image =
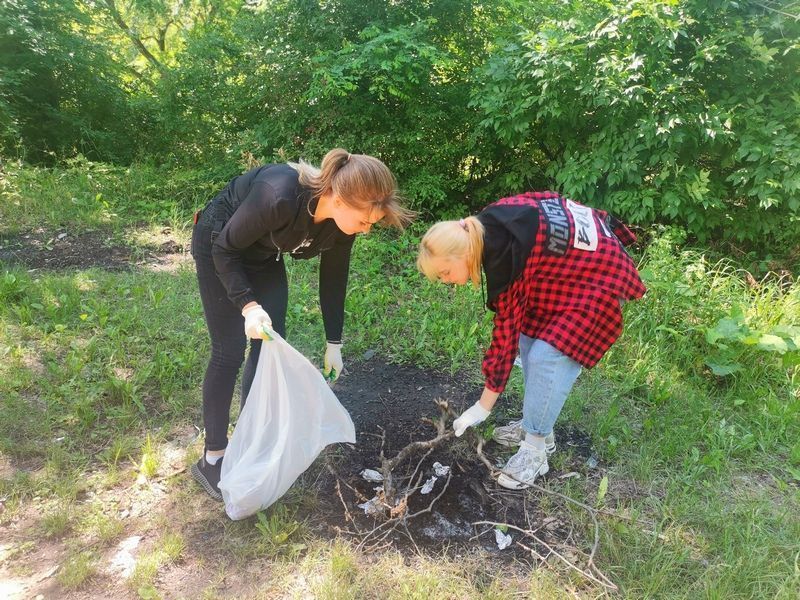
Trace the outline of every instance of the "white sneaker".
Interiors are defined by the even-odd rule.
[[[523,440],[516,454],[510,458],[498,477],[497,483],[504,488],[515,490],[525,489],[531,486],[538,477],[547,473],[549,469],[546,453],[535,448]]]
[[[510,447],[514,447],[519,445],[525,437],[525,432],[522,426],[522,420],[518,420],[501,427],[496,427],[493,433],[493,440],[501,446]],[[552,432],[545,437],[545,450],[548,455],[554,454],[556,447],[554,435]]]

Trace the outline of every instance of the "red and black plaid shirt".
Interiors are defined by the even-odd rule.
[[[502,199],[492,205],[532,205],[539,210],[539,225],[535,243],[522,273],[495,299],[490,308],[495,311],[492,340],[483,360],[483,371],[487,388],[502,393],[512,369],[521,333],[546,342],[587,368],[593,367],[621,334],[623,324],[620,301],[641,298],[646,290],[635,266],[623,247],[636,239],[629,229],[604,211],[589,208],[563,198],[555,192],[530,192]]]

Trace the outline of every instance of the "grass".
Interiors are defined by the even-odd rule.
[[[55,507],[49,512],[43,515],[40,524],[42,534],[47,537],[58,537],[67,532],[70,527],[71,517],[71,507],[62,504]]]
[[[202,170],[168,171],[148,165],[121,167],[87,161],[81,157],[66,162],[66,168],[53,169],[30,167],[9,161],[4,162],[0,177],[0,220],[6,235],[43,226],[54,229],[66,228],[73,232],[102,229],[120,233],[132,222],[157,221],[162,225],[182,226],[188,212],[201,206],[226,182],[214,181]]]
[[[104,514],[99,506],[96,510],[91,512],[83,518],[82,525],[84,530],[91,536],[98,540],[101,545],[107,545],[113,542],[120,537],[124,530],[124,525],[121,520],[112,515]]]
[[[152,436],[148,433],[142,453],[142,457],[139,469],[141,475],[148,479],[152,478],[157,474],[159,467],[159,460],[156,447],[153,443]]]
[[[293,561],[302,551],[306,549],[306,545],[300,541],[307,533],[302,523],[296,521],[285,505],[280,504],[268,513],[259,511],[257,518],[256,528],[259,533],[255,546],[257,555],[271,557],[284,556]]]
[[[330,544],[318,545],[306,554],[296,567],[293,577],[287,577],[271,592],[299,598],[304,593],[311,597],[334,600],[342,598],[434,599],[467,598],[479,598],[489,600],[510,598],[522,581],[508,574],[496,573],[475,557],[465,557],[460,561],[412,559],[408,560],[391,550],[372,558],[369,565],[365,564],[364,556],[356,551],[347,542],[337,541]],[[525,584],[530,588],[530,598],[569,598],[570,594],[551,572],[537,570]]]
[[[626,332],[597,368],[582,373],[560,419],[588,433],[607,470],[608,486],[603,505],[644,517],[653,527],[605,519],[599,563],[629,598],[794,598],[800,586],[800,400],[793,327],[800,325],[800,283],[771,276],[754,284],[733,262],[686,244],[679,230],[662,230],[638,259],[649,290],[645,299],[625,305]],[[200,423],[199,389],[209,350],[192,268],[170,272],[85,270],[51,273],[0,265],[0,454],[25,467],[0,480],[0,527],[8,524],[34,501],[45,504],[34,536],[88,540],[102,548],[126,533],[99,498],[87,513],[76,510],[84,493],[133,484],[138,472],[151,479],[158,474],[166,432]],[[319,541],[293,516],[291,499],[256,519],[218,526],[218,515],[204,515],[191,500],[195,490],[174,485],[180,507],[173,534],[163,534],[164,523],[145,524],[158,533],[156,546],[139,557],[129,588],[141,597],[160,597],[158,576],[187,554],[187,533],[203,527],[221,536],[223,552],[235,562],[263,560],[271,582],[242,597],[308,592],[318,597],[503,598],[522,588],[536,598],[591,594],[592,589],[563,575],[536,569],[527,581],[490,572],[469,561],[405,562],[391,552],[367,559],[344,542]],[[422,225],[402,235],[385,232],[358,239],[354,250],[345,327],[345,360],[355,360],[371,348],[394,360],[456,373],[480,382],[480,357],[491,332],[491,314],[482,309],[480,291],[430,284],[415,272],[414,255]],[[198,173],[185,173],[176,181],[192,184],[174,203],[164,203],[157,192],[163,172],[79,164],[70,169],[44,170],[12,167],[0,187],[0,239],[37,227],[105,228],[132,239],[159,226],[170,226],[180,242],[187,238],[186,220],[211,189]],[[321,362],[324,338],[317,296],[316,261],[289,262],[290,295],[288,325],[290,341],[314,362]],[[58,577],[65,589],[90,584],[98,557],[93,550],[71,553]],[[557,489],[594,504],[600,481],[564,480]],[[519,415],[520,375],[515,373],[496,420]],[[218,597],[211,570],[204,596]],[[587,527],[583,516],[575,513],[576,527]]]
[[[65,589],[70,590],[76,589],[86,585],[95,573],[97,568],[96,563],[97,557],[91,552],[79,552],[69,557],[62,566],[57,576],[58,580]]]
[[[136,591],[143,598],[152,598],[158,595],[153,585],[161,568],[172,564],[179,560],[185,549],[185,542],[180,533],[167,533],[160,538],[153,549],[140,555],[133,571],[127,582],[129,588]]]

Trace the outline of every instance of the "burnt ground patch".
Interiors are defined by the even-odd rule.
[[[358,505],[375,496],[378,484],[365,481],[360,474],[365,469],[380,470],[381,443],[387,457],[393,457],[410,442],[433,439],[436,434],[434,426],[423,419],[436,420],[440,413],[433,399],[444,398],[458,412],[475,402],[482,390],[462,376],[453,376],[411,366],[389,364],[377,356],[349,367],[349,372],[337,382],[334,391],[353,419],[356,429],[356,445],[342,444],[328,456],[337,476],[318,464],[303,479],[314,482],[317,499],[305,515],[317,533],[330,536],[368,532],[383,521],[366,515]],[[435,554],[444,552],[457,554],[480,548],[499,553],[491,527],[473,527],[476,521],[496,521],[524,527],[538,527],[541,539],[562,542],[577,535],[582,543],[587,540],[574,531],[566,509],[532,492],[515,492],[503,489],[496,484],[474,450],[476,437],[447,440],[431,452],[420,465],[423,483],[433,475],[435,462],[451,467],[452,475],[448,486],[429,512],[408,521],[407,528],[400,526],[385,540],[401,550],[422,550]],[[558,449],[551,461],[551,471],[539,482],[545,484],[571,478],[598,478],[600,471],[587,434],[569,425],[558,424],[555,431]],[[415,493],[409,498],[408,515],[425,509],[443,489],[447,477],[438,477],[430,494]],[[500,467],[514,451],[490,442],[483,448],[487,458]],[[496,411],[498,425],[520,416],[508,407],[520,405],[502,397]],[[409,476],[423,456],[419,453],[398,469],[397,476]],[[514,546],[499,554],[510,559],[528,558],[527,552]]]
[[[145,245],[138,245],[125,242],[108,230],[100,230],[73,232],[65,229],[49,230],[38,228],[30,231],[12,235],[0,235],[0,262],[16,265],[29,270],[44,270],[57,271],[73,269],[85,269],[96,267],[112,271],[125,271],[142,264],[153,263],[162,263],[166,258],[185,253],[185,249],[182,244],[171,238],[169,229],[162,230],[158,239]]]

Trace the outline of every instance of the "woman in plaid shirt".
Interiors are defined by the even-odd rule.
[[[622,332],[621,302],[642,297],[646,290],[634,264],[623,247],[635,241],[635,237],[622,223],[603,211],[586,207],[552,192],[531,192],[497,201],[472,218],[437,223],[426,233],[420,244],[418,267],[430,279],[458,285],[481,285],[483,271],[486,277],[487,307],[495,313],[492,340],[483,360],[485,387],[479,400],[453,422],[456,436],[486,419],[506,384],[518,352],[522,364],[524,380],[523,420],[495,429],[495,439],[499,444],[521,446],[503,469],[497,483],[511,489],[524,489],[549,470],[547,456],[555,450],[553,426],[582,367],[593,368]]]

